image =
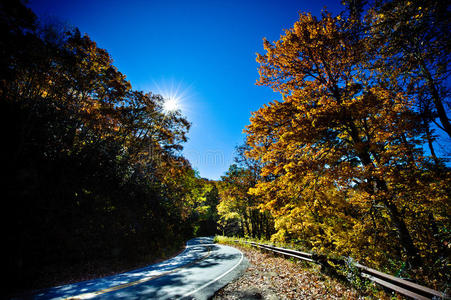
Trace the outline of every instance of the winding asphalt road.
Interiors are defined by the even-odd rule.
[[[188,241],[186,248],[181,254],[164,262],[128,272],[107,277],[61,286],[39,291],[25,298],[30,299],[208,299],[216,291],[232,280],[240,276],[247,267],[248,263],[241,252],[234,248],[213,243],[213,238],[198,238]]]

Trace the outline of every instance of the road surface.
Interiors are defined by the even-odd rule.
[[[247,267],[247,261],[238,249],[213,243],[213,238],[197,238],[188,241],[186,248],[181,254],[164,262],[128,272],[107,277],[42,290],[26,297],[26,299],[207,299],[223,286],[235,278],[239,277]]]

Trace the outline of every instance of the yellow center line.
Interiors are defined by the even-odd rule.
[[[127,283],[122,284],[108,288],[97,291],[81,294],[76,296],[72,296],[64,299],[67,300],[88,299],[98,295],[104,294],[110,292],[119,290],[128,287],[133,286],[149,281],[153,280],[172,273],[176,272],[180,270],[191,266],[209,257],[211,253],[211,247],[207,246],[208,250],[207,254],[201,258],[181,266],[169,271],[167,271],[158,275],[151,276]]]

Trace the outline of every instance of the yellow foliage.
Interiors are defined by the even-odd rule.
[[[431,226],[449,214],[449,176],[439,175],[426,171],[424,154],[415,138],[418,121],[413,113],[413,104],[394,80],[390,85],[373,82],[368,78],[366,48],[362,43],[355,43],[340,25],[340,19],[325,15],[320,21],[308,14],[301,14],[295,25],[275,42],[264,41],[265,54],[257,55],[260,77],[257,84],[268,86],[283,95],[283,101],[271,102],[252,114],[251,123],[247,128],[249,150],[246,155],[263,163],[262,180],[248,190],[250,194],[263,199],[260,208],[271,212],[275,219],[276,232],[272,240],[282,241],[293,239],[318,252],[332,252],[342,255],[349,255],[375,266],[386,263],[394,257],[413,262],[419,259],[432,259],[440,245],[431,232]]]

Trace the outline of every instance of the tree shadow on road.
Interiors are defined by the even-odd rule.
[[[196,284],[192,279],[194,272],[199,272],[199,268],[206,270],[228,261],[236,260],[240,257],[240,253],[221,253],[219,246],[213,244],[213,238],[198,238],[188,241],[186,249],[179,255],[163,262],[128,272],[97,279],[52,288],[33,292],[28,295],[19,297],[14,299],[40,299],[69,298],[76,299],[95,297],[98,299],[134,299],[147,298],[168,299],[177,297],[178,291],[186,293],[186,286]],[[189,276],[192,282],[187,282]]]

